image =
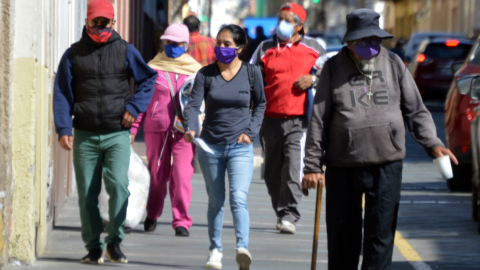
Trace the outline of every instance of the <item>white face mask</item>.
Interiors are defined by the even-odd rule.
[[[278,25],[276,31],[277,36],[281,41],[285,41],[289,40],[292,36],[294,32],[294,26],[284,20],[282,20]]]

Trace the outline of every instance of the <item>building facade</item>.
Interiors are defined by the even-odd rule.
[[[397,38],[403,39],[407,39],[415,32],[422,32],[433,31],[462,33],[471,38],[476,38],[480,33],[480,0],[397,0],[395,1],[385,1],[385,14],[384,19],[385,29],[391,33]]]
[[[4,266],[13,260],[31,264],[37,255],[43,252],[56,215],[65,197],[73,192],[73,180],[71,176],[71,155],[58,147],[57,140],[53,125],[52,106],[52,90],[56,67],[65,49],[80,36],[86,10],[86,0],[72,0],[68,1],[58,0],[32,1],[26,0],[0,0],[1,50],[0,73],[2,82],[0,86],[1,133],[0,138],[0,210],[2,214],[0,218],[0,265]]]
[[[81,38],[86,16],[87,6],[92,0],[0,0],[0,250],[0,269],[12,263],[32,264],[38,255],[45,250],[49,234],[61,212],[67,198],[76,191],[76,187],[72,164],[72,154],[60,148],[54,126],[52,101],[53,97],[53,86],[58,64],[66,49]],[[159,37],[169,23],[181,21],[189,12],[188,0],[109,0],[114,4],[116,24],[115,30],[126,40],[138,49],[145,61],[150,61],[161,48]],[[202,5],[211,1],[201,0],[197,4]],[[200,5],[199,10],[208,10]]]

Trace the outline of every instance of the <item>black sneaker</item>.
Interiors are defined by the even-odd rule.
[[[124,255],[120,249],[120,244],[114,243],[116,244],[108,244],[107,247],[106,257],[113,263],[128,263],[128,261],[125,255]]]
[[[89,251],[89,252],[86,256],[81,259],[81,263],[90,264],[103,264],[104,261],[103,256],[103,251],[100,249],[93,249]]]
[[[144,222],[144,228],[145,232],[151,232],[155,231],[157,225],[157,221],[156,220],[152,220],[147,217],[146,218]]]
[[[175,236],[188,237],[189,235],[189,231],[184,227],[180,227],[182,226],[175,228]]]

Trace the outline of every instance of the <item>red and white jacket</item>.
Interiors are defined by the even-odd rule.
[[[311,74],[312,69],[319,58],[326,54],[326,52],[316,39],[305,36],[295,43],[285,44],[280,44],[276,38],[263,41],[257,48],[251,59],[250,63],[257,65],[263,74],[265,83],[265,91],[267,102],[266,107],[265,116],[277,118],[287,118],[306,115],[306,92],[298,89],[294,86],[296,80],[302,76]],[[319,76],[321,68],[318,68],[316,75]]]

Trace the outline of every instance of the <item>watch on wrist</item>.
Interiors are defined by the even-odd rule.
[[[312,78],[312,86],[315,87],[317,86],[317,81],[318,83],[317,76],[313,75]]]

